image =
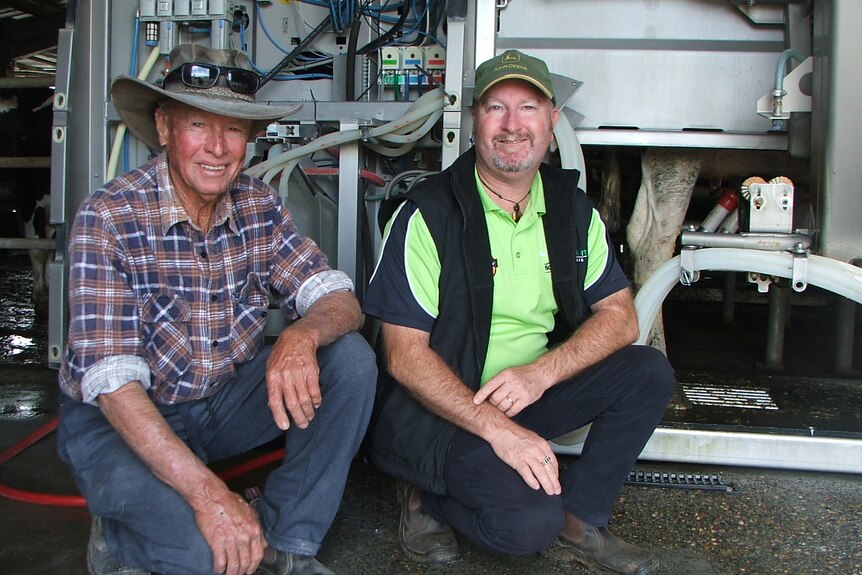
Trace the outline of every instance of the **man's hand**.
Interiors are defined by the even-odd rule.
[[[237,494],[230,491],[221,479],[212,472],[176,435],[138,382],[134,381],[113,392],[100,395],[98,401],[101,411],[125,441],[148,466],[156,476],[177,491],[193,509],[198,527],[213,553],[215,572],[236,575],[254,572],[262,558],[265,543],[256,512]]]
[[[473,397],[474,404],[479,405],[486,400],[509,417],[513,417],[540,398],[550,383],[545,382],[543,373],[533,365],[527,365],[504,369],[485,383]]]
[[[288,429],[290,422],[288,413],[299,428],[306,428],[322,401],[319,383],[319,366],[317,360],[317,341],[311,332],[304,329],[297,323],[284,330],[274,345],[267,363],[268,404],[278,427],[284,430]]]
[[[497,457],[517,471],[528,485],[535,490],[541,488],[549,495],[560,495],[561,489],[557,460],[548,442],[540,436],[529,430],[514,425],[503,430],[490,440],[490,444]]]
[[[200,507],[193,507],[198,527],[213,552],[213,569],[215,573],[224,573],[228,575],[238,575],[254,573],[263,557],[265,542],[256,511],[252,508],[236,493],[227,490],[207,501]]]

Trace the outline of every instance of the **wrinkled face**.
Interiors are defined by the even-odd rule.
[[[185,208],[193,210],[197,206],[214,204],[242,169],[246,151],[246,145],[252,126],[252,121],[226,117],[214,114],[173,101],[156,110],[156,122],[160,143],[166,147],[172,183],[183,201],[196,204]]]
[[[537,169],[549,147],[558,113],[549,99],[529,83],[519,80],[504,80],[490,88],[473,108],[474,135],[477,161],[490,171],[499,175],[506,173],[518,173]]]

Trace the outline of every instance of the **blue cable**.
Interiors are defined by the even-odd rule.
[[[138,63],[138,40],[140,28],[140,16],[137,12],[134,21],[133,33],[132,52],[130,64],[130,76],[135,77]],[[130,170],[130,152],[129,145],[130,137],[127,129],[123,136],[123,161],[124,173]]]
[[[261,28],[266,36],[275,47],[285,54],[289,54],[291,52],[286,49],[277,42],[270,33],[266,26],[263,18],[261,17],[260,12],[259,4],[260,0],[256,0],[254,3],[255,13],[255,18],[259,23]]]

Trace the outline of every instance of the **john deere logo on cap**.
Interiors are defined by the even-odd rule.
[[[479,65],[476,71],[474,92],[473,96],[475,104],[489,88],[501,81],[511,79],[523,80],[532,84],[554,102],[554,97],[552,83],[548,69],[545,63],[538,59],[514,50],[509,50],[488,60]]]

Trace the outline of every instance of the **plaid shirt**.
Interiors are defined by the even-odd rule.
[[[62,392],[77,400],[94,403],[97,396],[138,380],[157,404],[170,404],[203,398],[214,393],[235,374],[235,366],[253,358],[262,346],[270,289],[276,295],[283,313],[290,321],[300,316],[296,298],[301,286],[313,276],[331,274],[327,259],[312,240],[302,236],[271,187],[242,173],[218,202],[213,226],[207,233],[196,229],[175,197],[164,152],[140,168],[115,179],[88,197],[80,206],[71,233],[69,248],[69,336],[65,360],[58,377]]]

